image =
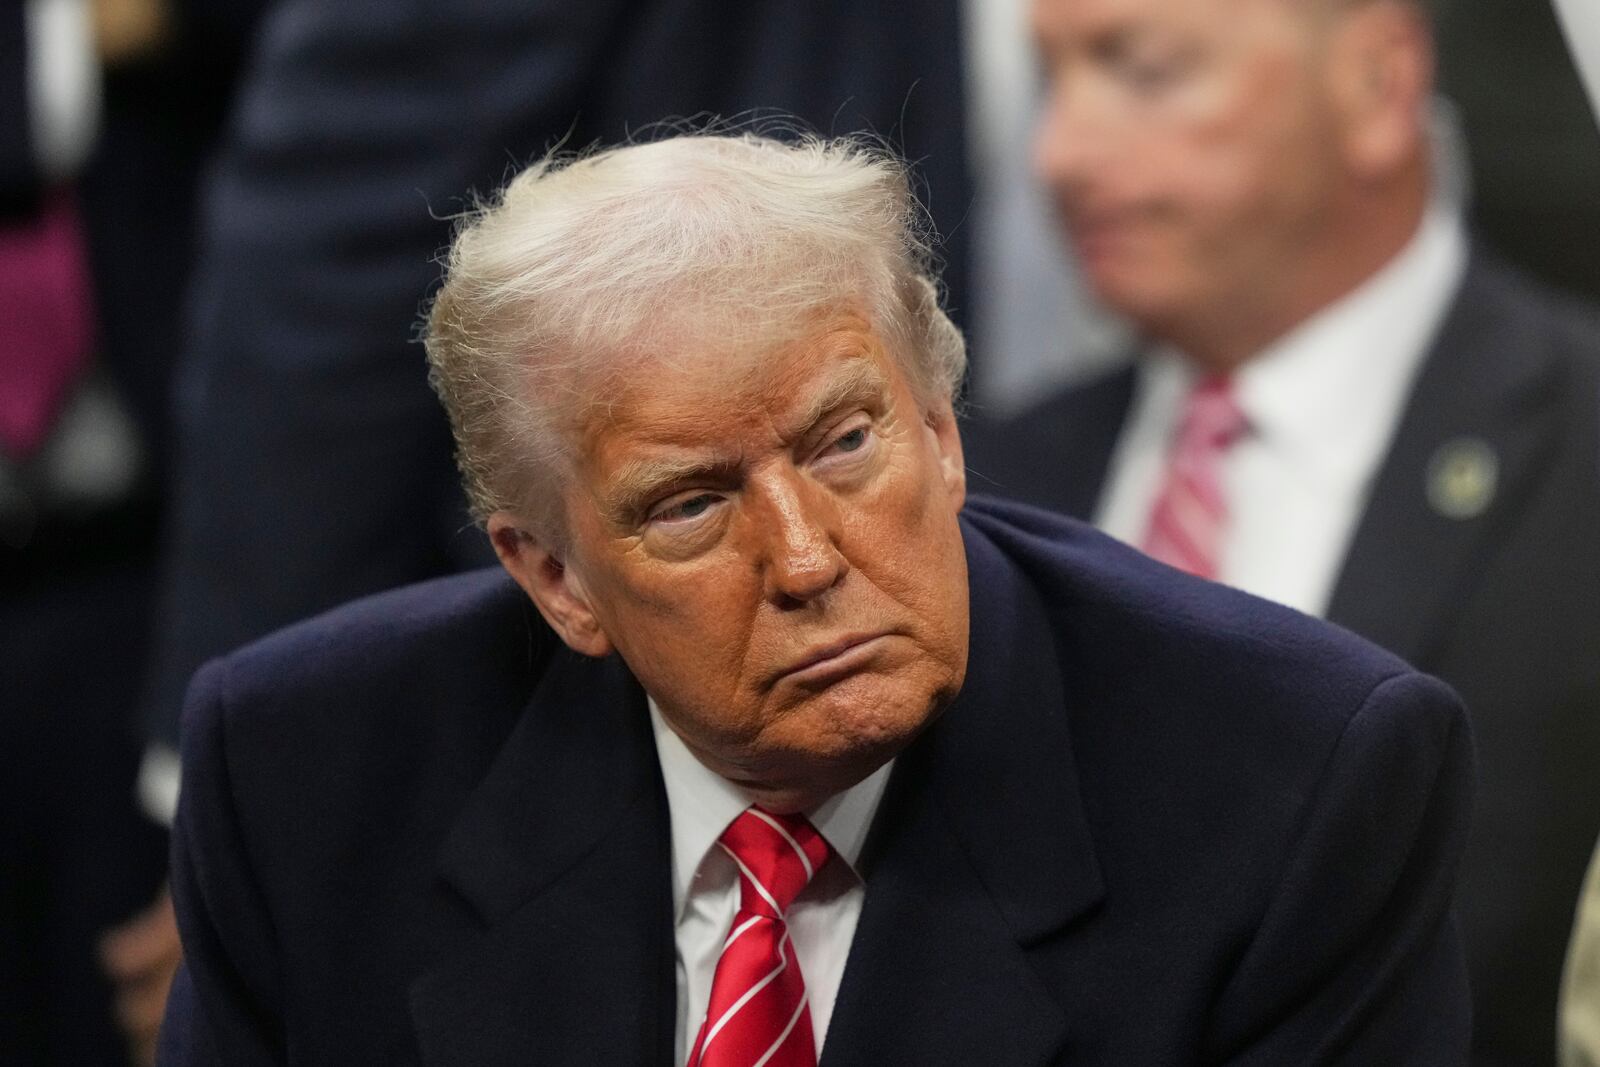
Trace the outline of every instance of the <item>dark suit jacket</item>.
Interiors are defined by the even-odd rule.
[[[1076,523],[1033,510],[974,499],[965,518],[973,612],[969,676],[959,698],[898,759],[864,851],[865,901],[822,1056],[827,1067],[855,1064],[1460,1064],[1469,1031],[1465,978],[1447,903],[1467,825],[1470,749],[1463,710],[1447,688],[1351,635],[1244,595],[1176,574]],[[177,826],[173,885],[188,958],[168,1009],[163,1064],[669,1064],[674,994],[668,815],[642,692],[618,659],[584,660],[559,645],[514,585],[483,572],[362,601],[209,665],[198,677],[185,715],[185,788]]]
[[[1463,868],[1459,908],[1475,993],[1475,1064],[1553,1063],[1558,978],[1574,905],[1600,825],[1600,323],[1477,254],[1414,388],[1335,586],[1328,616],[1446,680],[1464,696],[1478,738],[1480,785],[1473,840]],[[1049,400],[1014,422],[979,434],[968,454],[976,485],[1085,518],[1093,512],[1136,381],[1131,369]],[[1497,488],[1487,511],[1468,519],[1447,518],[1429,505],[1430,462],[1444,445],[1462,438],[1487,443],[1498,460]]]
[[[554,144],[614,143],[663,118],[780,109],[826,133],[876,130],[915,161],[946,245],[953,300],[959,307],[967,195],[958,1],[930,0],[910,10],[894,0],[452,0],[281,0],[269,21],[212,183],[180,394],[182,414],[170,575],[149,704],[154,734],[174,740],[184,690],[199,664],[276,628],[355,597],[492,559],[465,516],[444,415],[426,383],[423,351],[412,340],[420,300],[438,278],[431,256],[449,240],[450,217]]]

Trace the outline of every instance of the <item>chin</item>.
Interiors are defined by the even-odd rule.
[[[1098,301],[1119,313],[1138,320],[1149,314],[1162,303],[1162,295],[1151,287],[1149,277],[1133,271],[1103,270],[1090,274],[1090,288]]]
[[[809,693],[771,715],[764,730],[720,750],[726,754],[718,759],[715,747],[702,756],[710,767],[755,796],[759,803],[780,812],[809,808],[862,780],[898,754],[945,708],[960,687],[961,669],[928,658],[887,672],[865,671],[837,681],[819,692]]]
[[[908,679],[875,675],[862,675],[846,679],[810,698],[785,719],[781,738],[774,738],[796,764],[806,764],[815,778],[829,778],[831,768],[851,780],[831,791],[849,786],[895,756],[930,723],[949,700],[942,685],[910,684]]]

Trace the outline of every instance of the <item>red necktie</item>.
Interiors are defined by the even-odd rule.
[[[0,226],[0,446],[17,459],[26,459],[42,445],[73,380],[86,368],[92,342],[92,310],[86,251],[77,212],[70,197],[60,193],[48,196],[39,214],[19,225]]]
[[[1219,572],[1222,537],[1227,525],[1227,503],[1221,486],[1220,467],[1225,453],[1246,429],[1246,420],[1233,398],[1229,378],[1209,378],[1197,384],[1187,399],[1163,484],[1151,513],[1151,520],[1141,547],[1150,556],[1201,577],[1216,579]]]
[[[829,845],[802,815],[775,815],[752,805],[729,825],[717,843],[733,858],[740,874],[740,904],[714,973],[707,1014],[686,1067],[816,1067],[817,1057],[805,986],[784,917],[790,905],[829,858]]]

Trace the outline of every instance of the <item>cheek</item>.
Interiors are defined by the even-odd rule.
[[[920,438],[902,441],[873,492],[845,511],[845,552],[873,585],[909,610],[921,626],[939,627],[952,618],[949,608],[954,598],[965,602],[965,555],[956,518],[957,506],[931,447]]]
[[[647,687],[682,692],[722,692],[737,672],[749,634],[752,599],[742,578],[747,568],[708,566],[668,577],[650,573],[649,567],[625,581],[611,580],[600,589],[600,602],[607,605],[601,623],[626,662]]]
[[[1294,201],[1306,195],[1301,180],[1284,172],[1294,165],[1299,146],[1279,143],[1256,132],[1222,125],[1191,132],[1187,145],[1158,165],[1170,177],[1169,194],[1152,212],[1154,239],[1148,243],[1147,277],[1133,279],[1132,284],[1162,284],[1173,298],[1217,300],[1237,286],[1240,276],[1258,271],[1264,248],[1277,248],[1286,232],[1296,227]]]
[[[1204,121],[1197,121],[1189,131],[1186,148],[1187,166],[1180,160],[1169,161],[1189,184],[1197,215],[1208,224],[1217,240],[1248,240],[1264,226],[1272,227],[1284,213],[1286,204],[1312,195],[1325,179],[1327,154],[1333,135],[1315,112],[1303,72],[1285,61],[1261,64],[1247,83],[1235,88],[1225,104],[1220,103]]]

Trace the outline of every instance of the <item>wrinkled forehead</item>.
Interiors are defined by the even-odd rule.
[[[748,406],[793,393],[816,365],[834,355],[871,350],[904,374],[889,326],[881,325],[864,299],[841,298],[822,306],[796,310],[790,314],[773,314],[770,309],[750,309],[755,314],[669,315],[653,322],[650,329],[573,369],[573,399],[566,408],[571,417],[565,428],[574,445],[595,432],[657,416],[661,408],[688,405]]]
[[[875,380],[902,373],[885,337],[861,307],[845,305],[805,315],[785,328],[746,330],[703,330],[659,334],[611,360],[590,379],[588,412],[577,428],[579,443],[587,444],[604,435],[683,423],[697,426],[713,416],[725,424],[772,416],[783,408],[804,407],[804,398],[827,389],[834,378],[855,374],[860,367],[870,367]]]
[[[911,391],[886,342],[864,315],[846,311],[812,323],[804,333],[763,347],[726,346],[711,338],[636,360],[625,372],[614,374],[597,389],[597,399],[575,434],[575,474],[592,495],[606,495],[613,483],[636,474],[674,465],[735,467],[768,452],[795,447],[842,408],[883,405],[890,396]]]

